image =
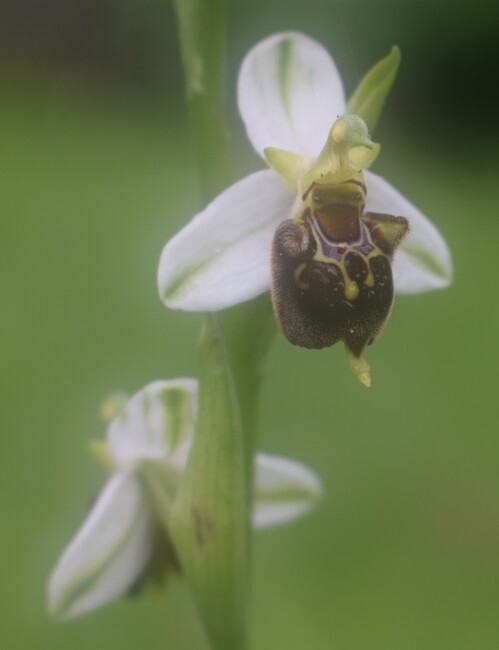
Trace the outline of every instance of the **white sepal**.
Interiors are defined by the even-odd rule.
[[[410,230],[395,256],[393,264],[394,281],[396,293],[417,293],[448,286],[452,280],[452,262],[450,252],[444,239],[435,226],[413,205],[397,190],[384,179],[366,170],[367,197],[366,210],[408,218]]]
[[[170,465],[178,469],[183,467],[191,446],[197,408],[197,383],[194,379],[182,378],[173,380],[160,380],[150,383],[132,396],[123,410],[110,424],[107,433],[107,439],[110,456],[119,469],[133,469],[141,460],[156,460]]]
[[[291,459],[260,453],[255,457],[255,483],[253,517],[253,527],[260,528],[281,525],[293,520],[305,514],[315,506],[322,493],[321,483],[317,475],[304,465]]]
[[[246,56],[241,66],[238,83],[238,106],[250,140],[256,151],[261,155],[266,147],[275,147],[314,157],[321,151],[332,124],[339,115],[345,112],[346,103],[341,78],[331,56],[319,43],[303,34],[289,32],[276,34],[258,43]]]
[[[59,618],[66,619],[87,613],[125,594],[141,575],[150,556],[152,540],[150,514],[139,481],[127,473],[118,473],[113,476],[104,489],[82,527],[61,557],[50,578],[48,586],[48,600],[50,613]]]
[[[278,224],[288,217],[294,197],[285,182],[272,170],[264,170],[252,174],[228,188],[185,226],[163,249],[158,272],[158,285],[161,298],[168,307],[192,311],[216,311],[253,298],[269,289],[270,279],[270,247],[273,233]]]

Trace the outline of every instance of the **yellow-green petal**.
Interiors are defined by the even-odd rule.
[[[347,110],[361,117],[366,123],[370,132],[373,132],[380,115],[386,99],[395,79],[399,66],[401,57],[400,50],[397,46],[394,46],[387,57],[383,58],[371,68],[361,80],[347,105]]]

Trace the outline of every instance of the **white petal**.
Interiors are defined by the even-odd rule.
[[[253,298],[269,289],[270,281],[270,246],[274,230],[279,223],[288,217],[294,197],[284,181],[273,171],[265,170],[254,173],[228,188],[213,201],[167,244],[162,252],[158,275],[159,294],[167,306],[190,311],[215,311]]]
[[[197,409],[197,380],[184,378],[167,381],[159,380],[151,383],[131,397],[119,416],[112,421],[107,432],[107,439],[110,456],[118,467],[131,469],[142,460],[157,460],[179,469],[184,466],[191,446]]]
[[[249,139],[258,153],[263,156],[264,147],[275,147],[314,157],[318,155],[325,143],[329,132],[336,118],[345,111],[346,106],[343,87],[338,71],[328,52],[317,42],[301,34],[290,32],[273,35],[257,44],[246,56],[241,66],[238,84],[238,105]]]
[[[367,197],[366,210],[407,217],[410,225],[410,231],[395,256],[393,266],[395,289],[399,293],[416,293],[447,286],[452,281],[452,262],[450,252],[444,239],[434,225],[413,205],[399,192],[384,179],[370,172],[365,172],[367,187]]]
[[[60,618],[71,618],[91,611],[125,594],[140,576],[150,556],[152,540],[149,514],[139,481],[131,475],[117,474],[110,481],[101,494],[86,521],[57,564],[49,580],[48,591],[49,608],[52,614]]]
[[[317,476],[303,464],[290,459],[258,453],[255,460],[255,488],[253,518],[253,525],[258,528],[283,524],[293,520],[308,512],[316,503],[322,492],[321,483]]]

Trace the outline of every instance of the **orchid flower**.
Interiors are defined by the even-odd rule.
[[[129,592],[143,576],[158,542],[158,530],[163,533],[164,544],[171,544],[168,528],[168,510],[172,505],[187,462],[192,444],[197,410],[198,383],[193,379],[182,379],[153,382],[132,396],[108,427],[105,443],[97,443],[94,451],[111,469],[111,476],[80,530],[61,556],[49,580],[48,598],[50,613],[60,618],[72,618],[89,612]],[[321,485],[314,473],[296,461],[258,453],[255,457],[255,475],[253,525],[257,528],[283,524],[297,518],[311,509],[321,493]]]
[[[314,180],[338,169],[338,152],[334,150],[333,123],[350,109],[362,107],[355,95],[347,106],[341,80],[334,62],[328,53],[319,43],[300,33],[280,33],[263,40],[248,53],[241,65],[238,84],[238,106],[250,141],[257,153],[265,159],[271,169],[255,172],[226,189],[169,241],[162,252],[158,274],[158,285],[161,298],[167,307],[191,311],[215,311],[249,300],[269,290],[271,283],[271,247],[276,228],[289,217],[299,222],[298,206],[303,206],[304,193],[314,185]],[[346,159],[364,188],[362,208],[367,213],[402,215],[407,221],[404,229],[408,231],[393,260],[393,281],[395,292],[414,293],[445,287],[452,279],[452,261],[447,245],[435,226],[407,199],[385,180],[366,169],[379,152],[379,146],[372,143],[366,136],[361,141],[349,140]],[[379,97],[369,97],[369,101],[380,102]]]

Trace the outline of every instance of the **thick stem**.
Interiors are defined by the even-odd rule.
[[[239,397],[240,409],[244,435],[248,496],[252,501],[253,469],[253,459],[258,445],[258,413],[259,399],[265,360],[276,331],[271,302],[269,294],[264,294],[256,299],[225,311],[221,315],[221,321],[226,337],[226,343],[232,363],[234,379]]]
[[[230,184],[230,161],[228,132],[225,126],[226,34],[225,0],[174,0],[178,19],[180,44],[186,84],[186,90],[192,129],[196,144],[203,201],[208,202],[216,194]],[[263,363],[270,345],[275,327],[269,295],[225,311],[220,316],[220,322],[227,347],[231,367],[239,399],[245,448],[247,496],[251,500],[252,488],[252,459],[256,449],[258,402]]]
[[[200,408],[194,446],[184,484],[175,509],[173,539],[213,647],[217,650],[245,650],[248,646],[247,626],[249,597],[248,590],[251,547],[250,535],[257,408],[262,367],[274,330],[270,298],[266,295],[252,302],[206,317],[199,347]],[[175,0],[192,131],[197,150],[203,201],[207,202],[231,182],[228,140],[224,117],[226,59],[225,54],[226,29],[224,0]]]
[[[244,447],[239,408],[225,343],[216,315],[212,314],[205,319],[199,346],[200,397],[199,412],[195,438],[187,469],[183,477],[173,510],[171,532],[175,548],[212,646],[215,650],[247,650],[247,641],[249,556],[248,541]]]
[[[226,15],[225,0],[174,0],[177,15],[180,46],[183,65],[192,133],[196,144],[203,201],[208,202],[230,182],[230,162],[228,133],[225,125],[226,75]]]
[[[249,512],[250,468],[253,452],[245,442],[241,417],[239,387],[235,385],[233,369],[234,359],[227,347],[219,318],[216,314],[209,314],[205,319],[198,354],[200,389],[200,404],[194,444],[185,477],[174,512],[172,533],[176,548],[212,646],[215,650],[246,650],[248,644]],[[228,140],[224,119],[225,81],[225,39],[226,29],[224,0],[175,0],[192,133],[196,143],[203,200],[207,202],[230,182]],[[235,332],[233,350],[237,349],[238,336]]]

